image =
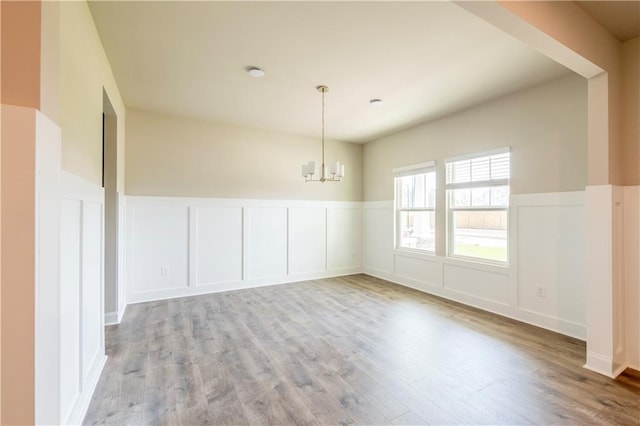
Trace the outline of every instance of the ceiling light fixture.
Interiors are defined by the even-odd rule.
[[[309,161],[308,163],[301,166],[302,175],[305,179],[305,182],[340,182],[344,176],[344,165],[337,161],[330,166],[330,170],[329,171],[325,165],[325,151],[324,128],[325,106],[324,99],[325,93],[329,91],[328,87],[320,85],[316,88],[322,95],[322,161],[320,175],[317,179],[314,179],[314,174],[316,174],[315,161]]]
[[[255,78],[260,78],[264,76],[265,74],[264,70],[260,69],[262,68],[254,67],[249,67],[247,70],[248,74]]]
[[[383,105],[383,101],[380,99],[375,98],[377,99],[372,99],[369,101],[371,105],[376,106],[374,107],[379,107]]]

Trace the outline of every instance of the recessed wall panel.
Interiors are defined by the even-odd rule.
[[[327,208],[327,266],[329,270],[335,270],[360,267],[362,247],[362,210],[359,208]]]
[[[444,264],[444,287],[464,294],[499,303],[507,306],[509,299],[509,280],[508,271],[506,268],[504,274],[486,271],[481,269],[477,269],[472,266],[468,267],[449,264]]]
[[[197,268],[196,277],[197,275],[196,285],[203,285],[242,280],[242,208],[203,207],[196,210]]]
[[[400,254],[395,254],[395,274],[400,277],[405,278],[422,283],[435,286],[441,286],[442,282],[442,263],[438,261],[425,258],[424,259]]]
[[[256,279],[283,276],[287,276],[287,208],[281,207],[260,207],[248,209],[249,222],[248,227],[248,253],[249,279]]]
[[[290,262],[289,273],[296,274],[317,272],[325,270],[326,262],[325,252],[326,242],[326,209],[322,207],[298,207],[289,209],[289,256]]]
[[[584,206],[523,206],[518,208],[518,304],[520,308],[585,324],[586,290],[584,276]],[[538,294],[538,289],[542,289],[542,294]]]
[[[99,203],[83,202],[82,264],[82,342],[83,350],[82,354],[83,377],[86,378],[101,347],[101,316],[103,311],[101,294],[102,289],[102,207]]]
[[[60,230],[60,378],[60,403],[62,419],[66,417],[73,406],[80,391],[81,373],[80,369],[81,337],[80,323],[81,307],[80,297],[81,245],[81,202],[77,200],[61,199]]]
[[[365,226],[366,230],[365,247],[365,266],[382,272],[389,273],[393,273],[393,209],[389,208],[372,208],[370,209],[365,209]]]
[[[178,206],[135,206],[133,210],[133,264],[133,292],[138,293],[186,287],[188,283],[188,207]]]

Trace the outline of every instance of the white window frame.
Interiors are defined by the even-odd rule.
[[[493,150],[468,154],[446,159],[445,162],[445,182],[446,200],[447,236],[446,247],[447,257],[476,262],[504,266],[509,266],[509,246],[510,234],[509,209],[511,202],[511,189],[510,185],[511,165],[511,156],[510,147]],[[507,236],[506,240],[507,260],[503,261],[478,257],[459,255],[453,253],[454,233],[454,211],[505,211],[507,219]],[[496,155],[509,153],[509,178],[503,179],[491,179],[482,181],[459,183],[449,183],[449,164],[457,162]],[[509,186],[509,204],[505,207],[481,206],[475,207],[471,206],[467,207],[452,207],[453,190],[458,189],[467,189],[493,187],[498,187],[501,186]]]
[[[435,243],[433,250],[418,248],[407,247],[401,245],[400,216],[402,212],[433,212],[434,218],[436,213],[435,199],[433,207],[407,208],[400,207],[400,197],[401,191],[399,187],[401,177],[412,176],[430,173],[434,173],[434,178],[437,178],[435,174],[435,161],[434,161],[399,167],[393,169],[394,179],[394,247],[396,250],[433,255],[435,255]],[[437,180],[435,186],[437,190]],[[435,239],[435,231],[434,236]]]

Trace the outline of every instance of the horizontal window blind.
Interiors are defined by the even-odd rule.
[[[446,163],[446,189],[472,188],[477,187],[495,186],[508,185],[510,173],[510,152],[504,152],[502,153],[459,160],[454,160]]]

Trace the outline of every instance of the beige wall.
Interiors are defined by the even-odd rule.
[[[624,185],[640,185],[640,36],[624,43],[622,46],[622,82],[623,86],[622,107],[622,130],[624,145],[623,154]]]
[[[362,145],[331,141],[327,141],[326,152],[327,162],[337,160],[345,163],[346,175],[342,183],[305,183],[300,173],[301,164],[314,159],[319,164],[321,155],[320,140],[274,132],[128,109],[127,114],[126,195],[185,196],[196,197],[282,199],[358,201],[362,199],[361,171],[362,167]]]
[[[393,199],[393,168],[433,160],[437,162],[437,177],[441,182],[444,177],[444,159],[459,155],[510,146],[512,154],[512,171],[511,190],[513,194],[583,190],[587,182],[587,83],[585,79],[574,74],[567,77],[528,89],[517,93],[381,139],[364,145],[364,200],[370,201]]]
[[[59,12],[60,22],[59,92],[60,102],[60,126],[62,130],[62,168],[97,185],[101,185],[102,169],[102,132],[103,88],[108,95],[118,118],[118,152],[120,156],[118,163],[118,189],[123,190],[124,172],[124,131],[125,109],[86,1],[79,2],[60,2]]]

